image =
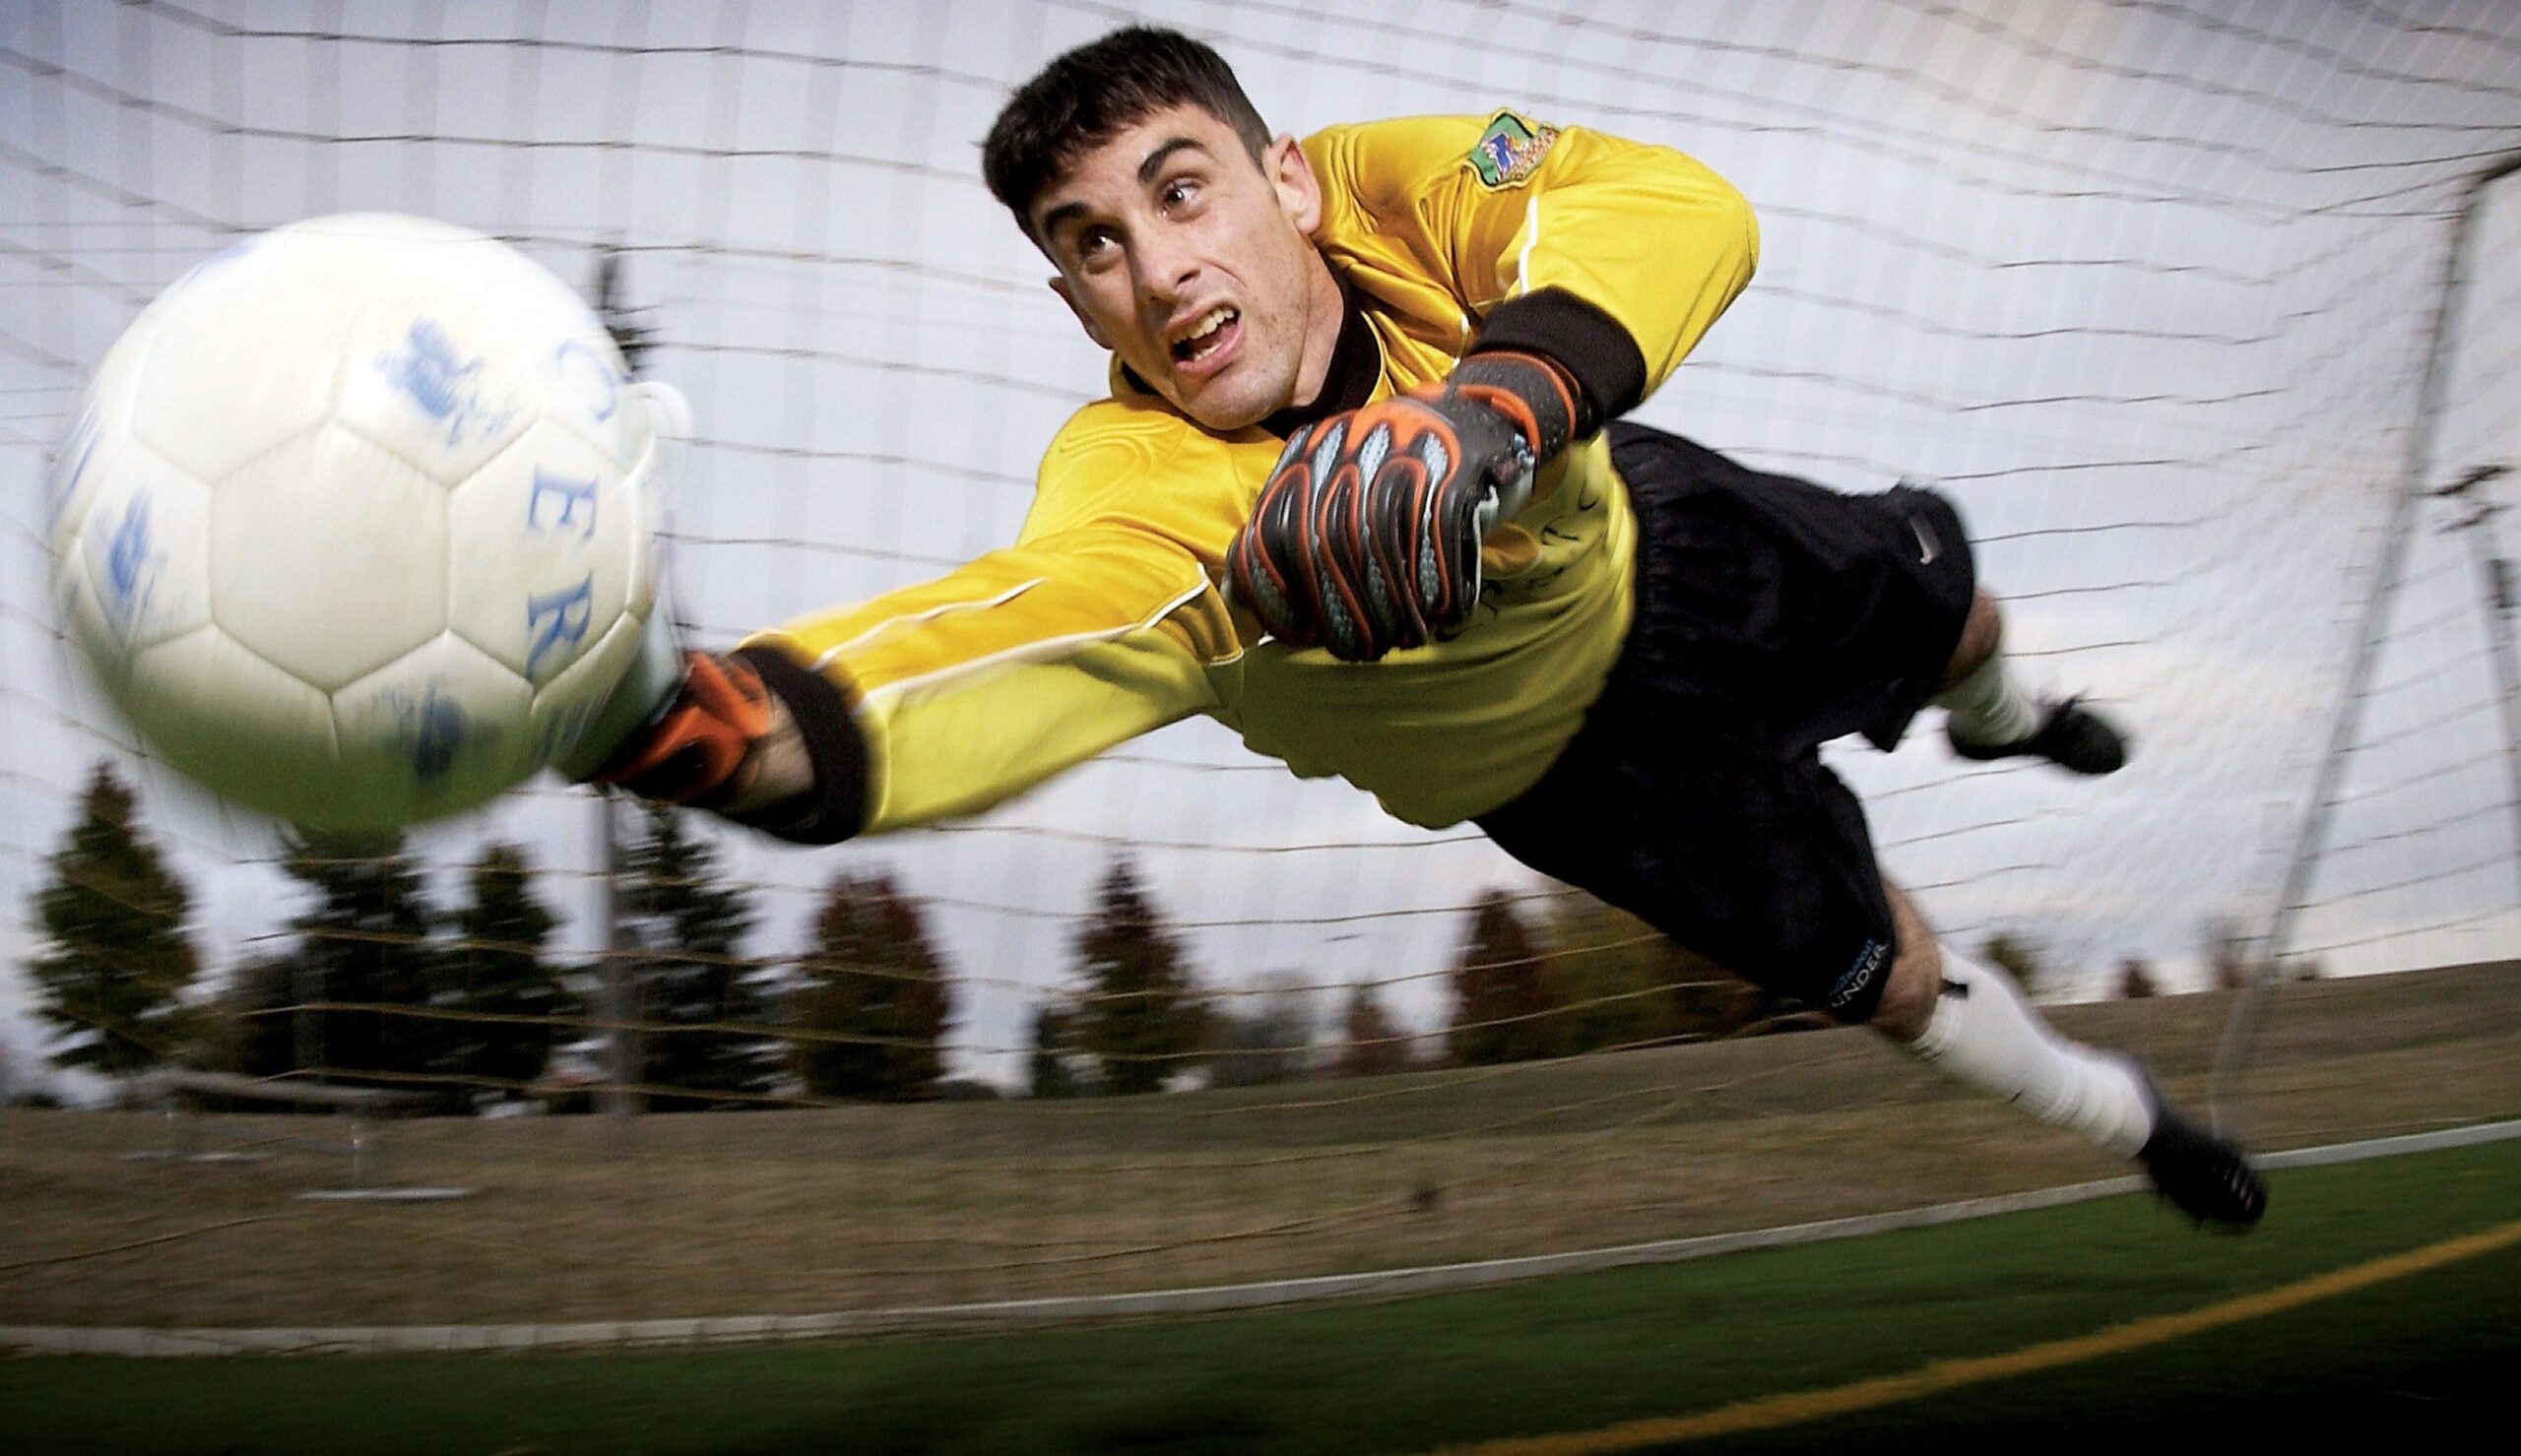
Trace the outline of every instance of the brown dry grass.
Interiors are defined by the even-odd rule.
[[[142,1113],[0,1113],[0,1323],[230,1325],[563,1321],[826,1310],[1169,1287],[1527,1253],[1802,1221],[2108,1176],[2121,1167],[2000,1108],[1955,1093],[1861,1032],[1833,1032],[1529,1065],[1108,1103],[959,1105],[647,1117],[628,1152],[607,1152],[595,1119],[421,1120],[384,1129],[389,1181],[476,1186],[470,1201],[415,1206],[317,1204],[290,1195],[343,1178],[340,1161],[277,1145],[262,1163],[201,1166],[126,1161],[117,1154],[164,1146],[164,1124]],[[2300,1146],[2521,1114],[2521,968],[2497,967],[2287,987],[2263,1033],[2242,1122],[2261,1147]],[[2074,1034],[2146,1053],[2175,1096],[2197,1097],[2228,1000],[2207,995],[2063,1009],[2057,1020]],[[319,1118],[222,1118],[246,1141],[339,1133]]]

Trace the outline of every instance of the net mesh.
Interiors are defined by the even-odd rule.
[[[0,27],[0,467],[12,473],[0,623],[0,917],[22,967],[48,948],[36,906],[98,760],[113,765],[189,894],[200,1023],[149,1033],[176,1060],[285,1084],[342,1081],[496,1105],[588,1106],[624,1081],[646,1102],[791,1107],[787,1116],[645,1117],[625,1145],[577,1120],[421,1119],[380,1134],[394,1181],[484,1187],[457,1212],[274,1202],[281,1189],[340,1178],[308,1118],[240,1112],[225,1145],[282,1154],[227,1173],[102,1155],[170,1150],[152,1119],[13,1117],[0,1156],[56,1173],[61,1198],[0,1236],[0,1323],[556,1319],[845,1307],[1130,1289],[1615,1242],[2107,1171],[2076,1150],[1953,1103],[1860,1037],[1746,1039],[1783,1014],[1459,830],[1410,830],[1341,784],[1296,781],[1205,721],[1167,728],[973,821],[803,855],[690,824],[706,882],[742,908],[743,933],[678,959],[680,992],[607,924],[635,929],[645,826],[546,782],[404,847],[427,901],[457,910],[485,846],[520,845],[564,983],[555,1000],[342,998],[300,973],[311,938],[290,922],[312,899],[274,829],[207,798],[154,760],[84,677],[49,609],[38,483],[90,366],[158,288],[235,236],[336,210],[421,212],[492,232],[589,285],[610,257],[615,304],[699,418],[669,536],[677,608],[698,646],[925,578],[1012,538],[1041,448],[1104,371],[979,178],[975,144],[1007,92],[1051,56],[1142,13],[1092,4],[514,4],[19,7]],[[2521,145],[2521,28],[2501,5],[1880,4],[1820,12],[1437,1],[1367,15],[1249,1],[1167,6],[1160,17],[1217,44],[1276,127],[1502,106],[1682,148],[1741,187],[1761,215],[1761,275],[1641,419],[1846,490],[1935,477],[1964,507],[2025,670],[2132,724],[2136,765],[2101,784],[1954,760],[1922,729],[1897,754],[1829,750],[1867,803],[1885,863],[1954,945],[2003,944],[2055,1000],[2212,989],[2272,917],[2368,610],[2393,492],[2443,490],[2516,454],[2514,204],[2489,191],[2425,478],[2405,479],[2453,218],[2473,177]],[[2508,645],[2493,589],[2512,481],[2487,477],[2422,506],[2289,945],[2293,968],[2326,978],[2272,1027],[2250,1120],[2284,1142],[2426,1126],[2505,1108],[2515,1057],[2478,1022],[2511,991],[2494,976],[2348,977],[2507,961],[2521,947]],[[949,1010],[935,1071],[977,1092],[1153,1061],[1176,1082],[1310,1081],[1156,1098],[872,1108],[805,1081],[803,1050],[909,1055],[931,1035],[904,993],[937,973]],[[1206,1017],[1191,1041],[1105,1060],[1039,1053],[1112,1005],[1080,972],[1080,942],[1107,922],[1159,931]],[[2208,995],[2070,1012],[2071,1026],[2151,1050],[2176,1081],[2202,1068],[2223,1002]],[[21,1085],[59,1041],[32,976],[0,971],[0,1044]],[[2376,1100],[2415,1039],[2476,1035],[2474,1083]],[[316,1226],[320,1266],[243,1297],[203,1270],[266,1270]],[[833,966],[872,1011],[803,1026],[804,991]],[[521,1070],[480,1049],[511,1027],[545,1028],[557,1055]],[[341,1062],[359,1023],[438,1050]],[[864,921],[840,956],[816,938],[838,896]],[[607,1028],[628,1020],[641,1054],[616,1065]],[[430,945],[499,949],[448,923]],[[1107,914],[1117,864],[1141,898]],[[610,964],[646,999],[607,995]]]

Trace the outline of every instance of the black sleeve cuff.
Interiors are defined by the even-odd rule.
[[[1490,312],[1469,353],[1509,348],[1544,356],[1567,372],[1581,396],[1576,437],[1586,437],[1643,401],[1647,380],[1647,361],[1630,332],[1607,312],[1562,288],[1554,286],[1505,301]]]
[[[838,686],[774,648],[756,646],[738,649],[733,655],[747,664],[786,707],[800,731],[813,771],[814,788],[805,794],[747,814],[727,816],[751,828],[797,844],[829,845],[851,838],[864,827],[867,811],[867,770],[865,742],[855,724],[848,699]]]

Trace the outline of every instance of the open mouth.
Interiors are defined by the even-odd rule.
[[[1196,366],[1218,355],[1237,335],[1240,318],[1239,310],[1229,304],[1212,307],[1170,343],[1171,356],[1178,365]]]

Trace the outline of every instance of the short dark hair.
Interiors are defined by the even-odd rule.
[[[995,120],[983,148],[983,174],[992,194],[1013,214],[1020,227],[1031,237],[1030,208],[1048,186],[1079,157],[1154,112],[1178,105],[1195,104],[1232,127],[1257,164],[1270,142],[1270,133],[1223,58],[1213,48],[1174,31],[1135,27],[1117,31],[1056,58],[1012,96]]]

